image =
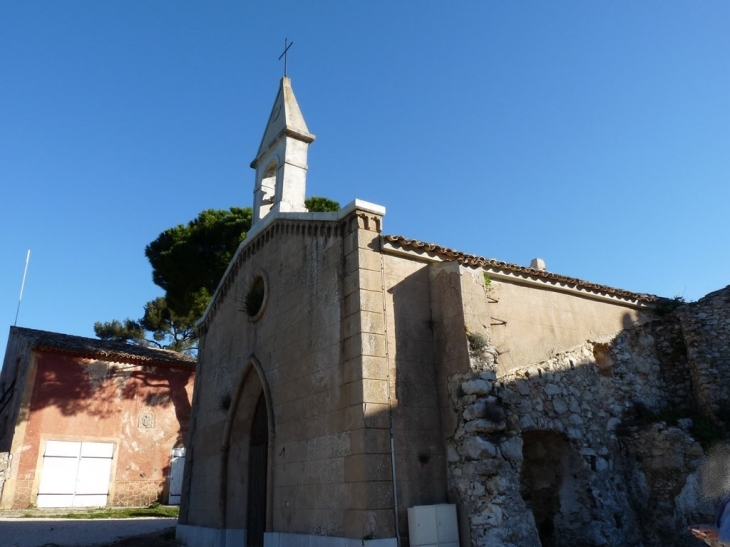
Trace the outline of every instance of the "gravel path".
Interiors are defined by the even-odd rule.
[[[144,534],[149,534],[173,528],[176,524],[176,518],[107,519],[93,519],[89,520],[75,519],[9,518],[0,517],[0,544],[5,547],[84,547],[116,542],[121,539]]]

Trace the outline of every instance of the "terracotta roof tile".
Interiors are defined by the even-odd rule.
[[[193,368],[196,362],[195,358],[174,351],[138,346],[117,341],[95,339],[40,330],[18,327],[11,327],[10,336],[18,336],[30,340],[32,348],[39,349],[54,350],[64,353],[89,357],[96,357],[125,362],[151,362],[180,365]]]
[[[445,260],[456,261],[466,266],[488,268],[495,269],[514,274],[557,282],[593,292],[606,294],[622,298],[634,299],[643,303],[653,303],[662,299],[653,295],[628,291],[546,271],[518,265],[465,253],[441,246],[395,235],[386,235],[382,238],[386,242],[402,248],[432,253]]]

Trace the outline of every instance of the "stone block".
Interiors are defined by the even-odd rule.
[[[378,291],[361,290],[347,295],[344,300],[344,306],[343,317],[347,317],[354,314],[358,314],[362,311],[381,313],[383,312],[382,292]]]
[[[381,403],[388,404],[388,381],[371,379],[362,379],[362,398],[364,403]]]
[[[346,479],[345,457],[330,458],[314,460],[308,460],[304,465],[304,484],[311,484],[343,483]]]
[[[365,427],[371,428],[381,428],[388,429],[390,424],[389,413],[389,408],[387,404],[367,403],[362,404]]]
[[[380,357],[385,355],[385,337],[382,335],[366,333],[347,338],[344,343],[343,356],[346,359],[351,359],[363,355]]]
[[[277,442],[275,446],[275,452],[279,455],[276,459],[277,463],[284,463],[288,464],[306,461],[306,454],[307,444],[303,441],[292,441],[290,442]]]
[[[368,356],[362,356],[362,378],[386,380],[388,377],[388,364],[386,358],[381,356]]]
[[[363,375],[363,365],[361,356],[356,356],[345,361],[342,366],[343,368],[343,373],[342,378],[343,384],[351,383],[362,379]]]
[[[360,270],[369,270],[381,273],[381,254],[378,252],[361,248],[359,252],[358,265]]]
[[[365,249],[373,251],[379,251],[379,243],[377,234],[369,231],[358,230],[349,234],[348,234],[343,238],[343,242],[345,253],[348,254],[359,249]]]
[[[394,420],[396,430],[404,429],[407,430],[421,430],[426,431],[434,429],[434,424],[438,424],[440,408],[436,407],[414,407],[394,406]]]
[[[357,454],[349,456],[344,459],[344,482],[390,481],[392,477],[391,462],[390,454]]]
[[[307,441],[307,460],[322,459],[326,459],[345,456],[350,454],[350,432],[344,432],[336,434],[312,438]]]
[[[349,404],[355,404],[363,402],[362,385],[362,379],[357,377],[354,381],[343,385],[341,390],[345,392],[345,398]]]
[[[360,270],[360,288],[364,290],[377,291],[382,292],[383,288],[382,277],[380,271],[366,270]]]
[[[349,501],[348,506],[352,509],[367,509],[371,510],[382,509],[389,509],[392,511],[393,506],[392,489],[392,481],[372,481],[370,482],[354,482],[346,483],[346,491]]]
[[[343,323],[343,333],[346,338],[362,332],[375,333],[380,334],[384,333],[384,322],[382,313],[363,311],[363,312],[346,317]]]
[[[305,462],[296,462],[292,463],[275,463],[275,474],[278,486],[284,487],[287,486],[299,486],[303,484],[306,476],[305,473]]]
[[[496,447],[488,441],[477,436],[470,436],[465,439],[458,448],[458,452],[463,456],[469,460],[481,460],[487,458],[492,458],[496,456]]]
[[[504,431],[506,428],[506,424],[504,421],[500,422],[496,422],[486,419],[475,419],[465,424],[464,429],[468,434],[479,433],[492,433]]]
[[[362,404],[358,403],[347,407],[344,410],[344,428],[351,431],[358,430],[366,427],[364,413]]]
[[[390,435],[388,430],[382,429],[374,429],[366,428],[351,432],[351,453],[354,454],[390,454]]]
[[[484,380],[480,378],[476,378],[464,382],[460,385],[463,392],[468,395],[474,394],[479,395],[488,395],[491,391],[492,387],[492,383]]]

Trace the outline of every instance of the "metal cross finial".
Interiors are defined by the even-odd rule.
[[[288,43],[288,41],[285,37],[285,47],[284,52],[280,55],[279,59],[280,61],[283,56],[284,58],[284,77],[288,76],[287,75],[287,53],[289,49],[293,44],[293,41],[292,43]]]

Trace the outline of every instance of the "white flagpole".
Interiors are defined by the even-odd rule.
[[[14,326],[17,326],[17,321],[21,303],[28,267],[30,255],[30,248],[27,253],[26,261],[24,271],[20,292],[18,307],[17,308],[15,321]]]

